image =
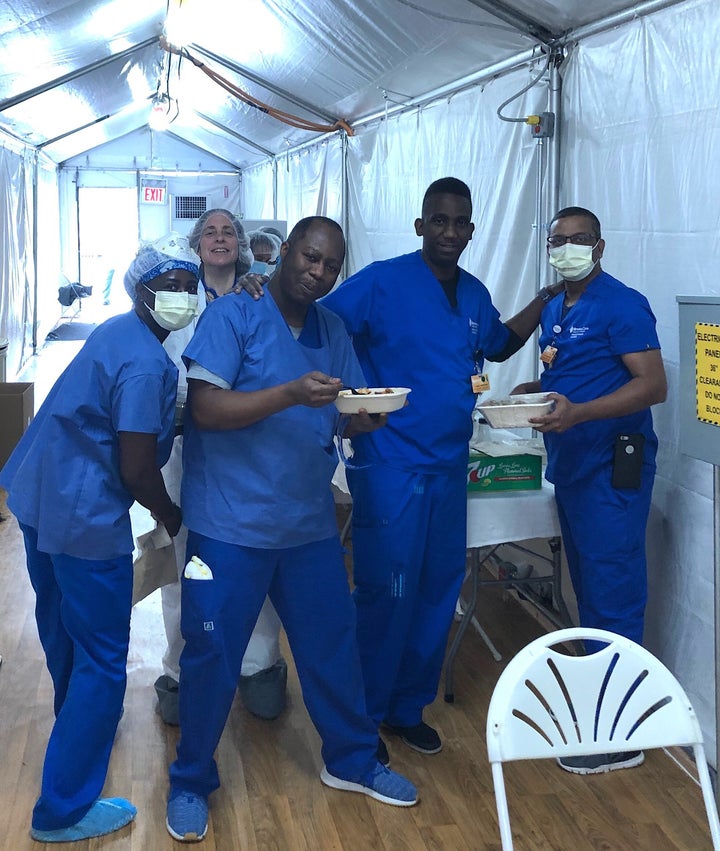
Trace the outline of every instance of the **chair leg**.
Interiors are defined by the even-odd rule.
[[[492,763],[492,774],[495,793],[496,803],[502,847],[503,851],[513,851],[513,844],[503,772],[501,762]]]
[[[696,744],[693,748],[696,764],[709,824],[713,845],[714,851],[720,851],[720,823],[718,815],[717,807],[704,751],[702,744]]]

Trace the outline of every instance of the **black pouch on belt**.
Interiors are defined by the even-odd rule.
[[[630,434],[618,434],[615,439],[612,478],[612,486],[619,489],[639,489],[641,484],[641,474],[642,470],[645,438],[640,432]]]

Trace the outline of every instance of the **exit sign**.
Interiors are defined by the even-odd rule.
[[[141,202],[145,204],[150,204],[163,205],[166,203],[167,183],[165,180],[153,179],[141,179]]]

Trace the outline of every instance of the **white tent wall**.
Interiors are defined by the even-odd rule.
[[[277,206],[280,213],[277,218],[286,219],[290,228],[302,217],[310,215],[325,215],[339,222],[343,222],[342,161],[342,141],[337,134],[320,143],[277,158]],[[246,209],[245,214],[248,218],[257,218]]]
[[[467,181],[473,191],[476,231],[461,263],[485,282],[503,316],[510,317],[530,299],[535,287],[535,223],[536,143],[526,125],[501,121],[495,113],[499,104],[526,85],[531,72],[525,67],[496,80],[484,88],[479,86],[426,106],[363,127],[347,143],[347,200],[342,206],[342,141],[337,135],[277,159],[277,217],[286,218],[290,227],[304,215],[323,214],[346,224],[348,247],[346,270],[348,275],[370,262],[418,249],[421,245],[412,225],[420,213],[423,193],[431,181],[451,174]],[[243,172],[244,216],[255,219],[270,214],[269,200],[273,176],[267,164]],[[505,365],[487,365],[494,392],[502,393],[535,375],[536,352],[530,344]],[[547,88],[540,84],[510,106],[505,114],[522,116],[546,109]]]
[[[39,334],[50,329],[59,310],[57,303],[59,236],[56,166],[33,149],[3,137],[0,150],[0,231],[2,243],[0,250],[0,338],[9,340],[6,364],[7,379],[12,382],[33,350],[33,330],[35,325]],[[42,300],[35,312],[35,244],[42,245],[37,261],[38,273],[37,277],[38,295]],[[55,305],[48,306],[50,293],[54,293]]]
[[[272,159],[250,169],[243,171],[242,176],[242,208],[244,217],[255,220],[265,220],[278,218],[274,195],[275,175],[278,160]]]
[[[712,466],[678,453],[678,321],[677,294],[720,294],[716,271],[720,264],[720,206],[716,198],[720,175],[720,67],[717,61],[717,46],[720,42],[720,17],[716,0],[698,0],[640,19],[624,27],[582,41],[569,58],[564,74],[564,119],[561,203],[585,206],[599,214],[607,244],[602,267],[647,296],[655,312],[669,383],[668,402],[653,409],[660,447],[648,538],[650,597],[645,642],[678,676],[698,713],[712,762],[715,742],[714,697]]]
[[[121,252],[129,261],[135,253],[139,241],[150,241],[159,237],[172,228],[187,235],[194,223],[195,219],[179,220],[174,219],[173,200],[175,196],[205,197],[208,209],[218,207],[226,208],[239,214],[241,201],[240,175],[234,172],[210,173],[164,173],[116,169],[62,168],[59,177],[62,217],[62,271],[72,280],[79,280],[78,234],[77,229],[77,187],[113,188],[137,188],[142,178],[163,179],[167,180],[167,191],[165,203],[161,205],[145,204],[138,197],[138,215],[139,235],[133,244],[123,247]],[[107,228],[113,228],[113,210],[107,210]],[[85,284],[97,284],[97,281],[80,281]]]
[[[12,380],[27,350],[32,344],[32,324],[33,318],[32,297],[33,273],[31,236],[32,232],[31,192],[33,164],[31,152],[4,146],[0,147],[0,231],[2,242],[0,254],[0,337],[9,341],[6,365],[7,377]]]
[[[36,182],[36,211],[37,223],[36,246],[37,280],[36,309],[37,313],[35,342],[40,344],[55,325],[62,309],[58,299],[58,287],[62,282],[59,278],[58,271],[61,267],[60,220],[59,206],[58,171],[54,163],[39,161]],[[33,350],[27,350],[26,355],[31,355]]]
[[[486,283],[501,314],[508,319],[531,299],[535,287],[534,230],[536,167],[536,144],[527,125],[501,121],[495,113],[499,104],[526,85],[530,77],[526,67],[501,78],[483,88],[477,87],[422,108],[386,120],[370,128],[365,128],[349,141],[348,170],[350,273],[372,261],[416,250],[422,245],[414,230],[414,220],[420,215],[423,193],[432,180],[452,175],[466,181],[473,192],[475,232],[460,264]],[[493,394],[505,393],[521,380],[533,378],[537,358],[534,347],[530,344],[505,364],[487,364]],[[512,103],[505,114],[523,116],[545,109],[547,87],[540,85]]]

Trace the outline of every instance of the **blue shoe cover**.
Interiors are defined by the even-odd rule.
[[[51,830],[31,829],[31,837],[36,841],[48,843],[77,841],[110,833],[120,829],[130,823],[136,817],[137,809],[133,804],[122,798],[97,799],[82,819],[72,826]]]

